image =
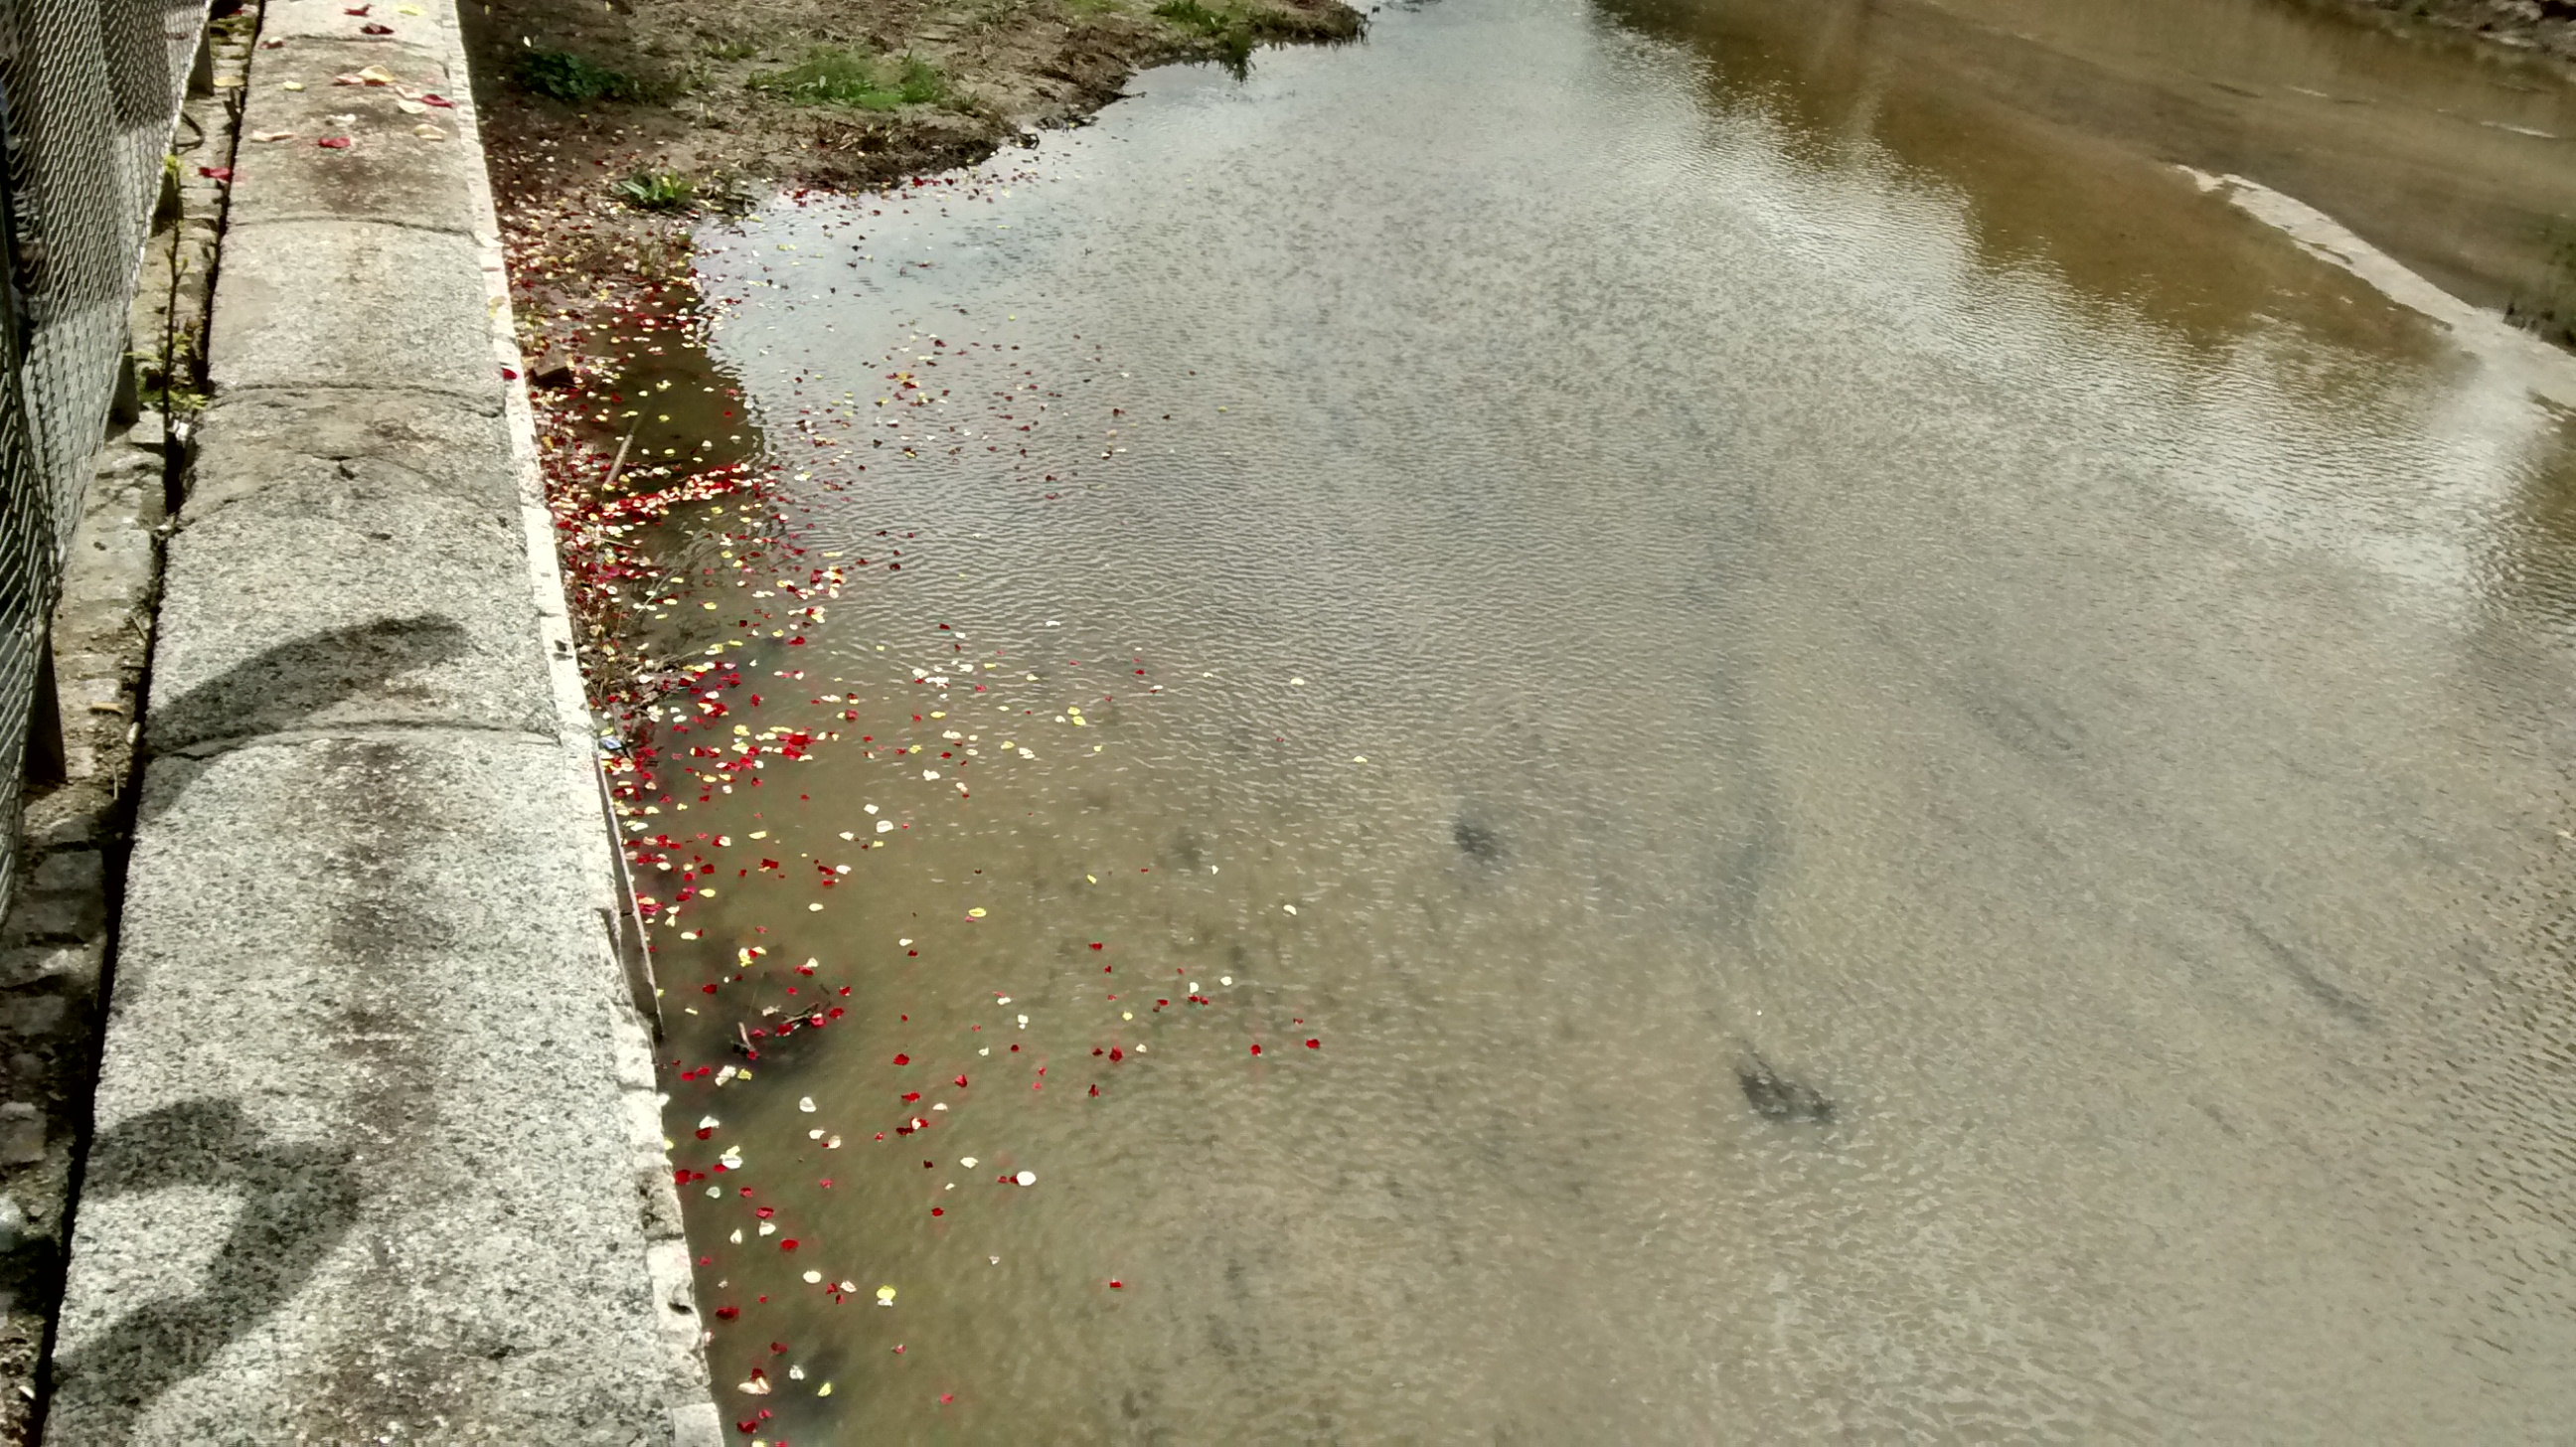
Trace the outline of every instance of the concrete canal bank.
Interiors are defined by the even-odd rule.
[[[77,1197],[45,1435],[50,1442],[469,1440],[702,1444],[718,1440],[675,1205],[663,1167],[647,1022],[616,951],[617,899],[510,326],[495,226],[453,8],[271,1],[249,71],[193,482],[174,520],[142,739],[145,761],[86,1170]]]

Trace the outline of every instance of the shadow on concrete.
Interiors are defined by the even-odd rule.
[[[270,647],[194,687],[151,714],[147,722],[149,750],[164,754],[225,737],[295,728],[319,712],[358,695],[383,688],[389,680],[421,668],[451,662],[469,651],[466,629],[448,618],[428,613],[324,631]],[[143,802],[142,816],[147,819],[167,809],[186,788],[184,781]]]
[[[207,1268],[202,1289],[194,1295],[165,1297],[138,1305],[95,1340],[54,1360],[55,1409],[73,1408],[82,1440],[125,1442],[146,1409],[169,1387],[200,1372],[221,1349],[247,1332],[300,1289],[354,1222],[361,1192],[346,1148],[332,1145],[275,1144],[228,1099],[200,1099],[169,1106],[126,1121],[96,1138],[81,1191],[84,1207],[117,1196],[179,1186],[231,1189],[243,1198],[230,1235]]]

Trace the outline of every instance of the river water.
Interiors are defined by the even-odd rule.
[[[2552,1435],[2576,1418],[2576,923],[2569,901],[2576,423],[2558,360],[2459,337],[2278,232],[2175,163],[2245,175],[2335,212],[2474,301],[2536,294],[2575,158],[2576,101],[2541,78],[2262,5],[2192,3],[2172,26],[2066,23],[2069,7],[1456,0],[1378,15],[1366,43],[1148,75],[1095,125],[895,196],[787,199],[701,238],[715,362],[739,385],[773,485],[674,518],[633,647],[701,670],[626,739],[660,761],[628,820],[667,995],[669,1113],[725,1412],[758,1441],[1708,1441],[1824,1435],[2484,1439]]]

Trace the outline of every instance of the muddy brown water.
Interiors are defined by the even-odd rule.
[[[2576,150],[2576,100],[2527,73],[2259,4],[1946,6],[1460,0],[1381,15],[1364,45],[1149,75],[1095,126],[901,196],[786,201],[704,236],[700,268],[725,313],[711,340],[780,468],[771,507],[693,513],[657,541],[678,578],[635,646],[718,666],[629,737],[665,756],[652,809],[627,821],[658,905],[674,1137],[725,1412],[758,1441],[1699,1441],[1807,1437],[2550,1436],[2576,1413],[2576,985],[2569,972],[2574,423],[2523,383],[2177,171],[2238,172],[2329,210],[2459,291],[2538,285]]]

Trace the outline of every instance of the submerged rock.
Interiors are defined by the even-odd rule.
[[[1822,1123],[1835,1119],[1835,1103],[1810,1085],[1780,1076],[1758,1056],[1748,1055],[1737,1067],[1738,1080],[1748,1102],[1759,1115],[1774,1120]]]

